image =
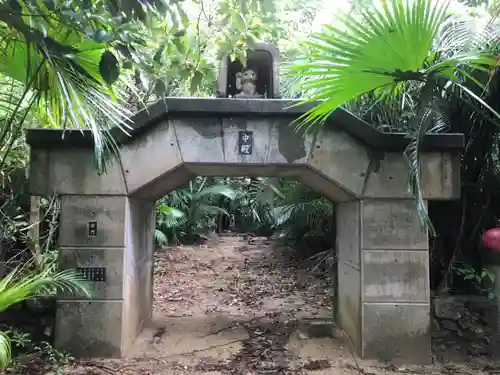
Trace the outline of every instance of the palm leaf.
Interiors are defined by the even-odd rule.
[[[453,5],[458,8],[441,26],[435,41],[435,50],[445,53],[446,55],[464,53],[474,50],[494,49],[498,43],[500,36],[500,23],[497,17],[500,9],[498,6],[500,2],[496,1],[498,4],[493,4],[485,9],[481,10],[476,8],[472,12],[470,7],[457,2]]]
[[[155,239],[156,243],[160,245],[167,245],[168,243],[168,238],[166,234],[164,233],[159,229],[155,229]]]
[[[185,213],[180,210],[176,208],[169,206],[165,204],[159,204],[157,207],[157,212],[164,215],[164,216],[169,217],[176,218],[176,219],[185,217]]]
[[[10,363],[12,355],[11,348],[11,342],[9,337],[7,333],[3,332],[0,331],[0,369],[4,369],[7,368]]]
[[[109,134],[111,127],[118,127],[125,131],[128,129],[127,121],[131,114],[116,101],[121,97],[120,91],[114,91],[104,82],[99,70],[99,61],[107,45],[85,40],[85,35],[76,30],[66,28],[61,24],[56,28],[45,30],[45,34],[34,26],[40,26],[29,17],[23,17],[16,13],[7,5],[0,4],[0,47],[2,54],[0,61],[0,81],[6,82],[13,81],[22,85],[24,94],[17,100],[17,106],[6,107],[10,120],[6,129],[17,136],[25,124],[26,115],[19,117],[19,108],[27,108],[30,115],[39,119],[39,124],[47,126],[67,127],[90,130],[94,138],[97,165],[100,171],[104,170],[103,158],[107,152],[115,152],[117,148]],[[18,1],[19,6],[29,15],[31,9],[22,1]]]
[[[24,265],[13,270],[6,276],[0,280],[0,312],[5,310],[13,305],[31,298],[56,291],[61,292],[82,292],[86,297],[90,297],[88,284],[84,278],[75,270],[69,269],[54,273],[51,267],[47,266],[40,272],[34,271],[27,271],[28,267]]]
[[[381,9],[372,8],[361,10],[361,19],[349,14],[340,14],[338,27],[326,26],[323,32],[314,34],[307,44],[315,51],[308,57],[309,61],[292,65],[287,70],[287,74],[296,75],[303,75],[308,78],[301,83],[306,96],[302,103],[319,100],[323,101],[301,117],[308,124],[321,123],[340,106],[366,93],[376,90],[393,91],[398,89],[405,80],[423,80],[425,77],[421,71],[440,25],[444,20],[449,1],[416,0],[412,1],[389,0],[383,1]]]
[[[439,31],[446,19],[450,1],[413,0],[383,0],[379,8],[362,9],[360,19],[347,13],[339,17],[340,26],[326,26],[323,32],[315,34],[309,44],[313,50],[307,62],[291,66],[288,74],[303,75],[307,78],[301,81],[302,89],[307,94],[300,104],[318,100],[318,104],[299,118],[303,125],[310,126],[323,123],[338,107],[370,93],[382,98],[399,94],[412,82],[417,82],[419,93],[415,116],[408,124],[407,132],[411,140],[405,152],[409,168],[409,186],[417,202],[417,209],[422,223],[432,230],[420,186],[421,170],[419,154],[423,137],[429,132],[443,129],[446,122],[438,108],[446,88],[455,86],[464,87],[462,91],[469,94],[469,99],[478,103],[500,120],[499,115],[478,95],[463,85],[464,79],[484,92],[485,86],[479,81],[472,78],[471,70],[489,72],[496,64],[496,56],[492,53],[472,48],[457,49],[453,44],[450,51],[442,49],[436,52],[432,50]]]
[[[236,192],[230,187],[226,185],[212,185],[201,189],[196,195],[197,196],[193,199],[200,199],[208,195],[221,195],[226,197],[230,199],[234,199],[236,196]]]
[[[0,280],[0,312],[4,311],[16,304],[35,297],[45,295],[52,295],[57,292],[82,292],[86,297],[90,298],[89,285],[79,272],[70,269],[57,272],[54,272],[55,264],[51,263],[42,264],[42,268],[37,268],[33,269],[33,263],[28,263],[16,268]],[[0,368],[5,369],[11,361],[11,346],[9,337],[6,333],[0,332]]]

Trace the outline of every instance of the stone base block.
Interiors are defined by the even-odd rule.
[[[428,364],[432,362],[431,343],[430,310],[430,304],[420,304],[364,303],[363,308],[363,319],[362,352],[363,357],[377,359],[394,363]]]
[[[55,345],[68,351],[75,357],[79,358],[120,357],[131,343],[122,341],[123,320],[122,317],[122,301],[58,301],[57,308],[55,334]]]

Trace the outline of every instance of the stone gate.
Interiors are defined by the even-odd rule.
[[[61,199],[61,208],[59,244],[62,264],[64,268],[83,267],[94,268],[95,291],[91,301],[79,296],[59,296],[56,329],[56,345],[69,349],[77,356],[120,356],[128,349],[152,313],[152,280],[155,216],[155,200],[197,176],[286,176],[299,180],[337,203],[338,299],[338,321],[362,356],[422,363],[430,360],[430,328],[429,249],[427,234],[421,229],[413,200],[407,188],[407,170],[402,152],[408,141],[402,134],[382,133],[341,108],[334,113],[323,128],[308,132],[295,131],[289,124],[310,107],[300,106],[289,108],[290,101],[275,99],[195,99],[169,98],[136,115],[131,136],[117,135],[122,161],[115,161],[105,175],[98,175],[94,169],[92,137],[88,132],[68,131],[50,130],[28,130],[27,141],[31,147],[30,187],[33,195],[50,196],[56,193]],[[424,145],[422,185],[426,200],[456,199],[459,195],[459,159],[463,141],[463,135],[429,135]]]

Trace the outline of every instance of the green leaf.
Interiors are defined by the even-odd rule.
[[[489,270],[484,271],[486,272],[482,271],[485,273],[485,277],[487,277],[491,282],[495,282],[496,276],[496,275],[493,271]]]
[[[163,56],[164,48],[165,50],[164,46],[162,46],[158,48],[153,57],[153,61],[159,64],[161,64],[161,61]]]
[[[18,14],[22,13],[22,7],[20,3],[16,0],[8,0],[7,3],[12,10],[14,12]]]
[[[183,39],[178,38],[174,38],[173,41],[172,41],[175,46],[181,55],[184,55],[186,50],[183,41]]]
[[[155,229],[155,239],[159,245],[164,245],[168,244],[168,239],[166,235],[160,230],[159,229]]]
[[[51,11],[55,11],[56,9],[56,5],[55,0],[44,0],[44,4],[47,8],[47,9]]]
[[[200,86],[203,76],[203,75],[200,71],[196,71],[191,79],[190,87],[190,91],[191,95],[195,94],[198,89]]]
[[[158,206],[158,211],[164,214],[171,216],[175,218],[181,218],[185,217],[185,214],[181,211],[173,207],[163,204],[159,205]]]
[[[19,303],[38,296],[47,295],[52,295],[55,293],[81,292],[85,297],[90,298],[89,287],[89,283],[83,279],[80,273],[74,270],[66,270],[55,273],[55,265],[50,263],[44,263],[34,270],[32,262],[16,268],[0,280],[0,311],[4,311],[15,304]],[[6,332],[0,332],[0,368],[5,369],[11,361],[11,342]]]
[[[186,34],[186,30],[182,29],[184,30],[179,30],[174,33],[173,36],[177,38],[180,37],[184,36]]]
[[[106,83],[111,84],[115,83],[119,76],[120,72],[119,62],[115,56],[111,51],[107,50],[101,55],[101,58],[99,64],[99,72],[102,78]]]
[[[94,34],[94,40],[98,43],[108,43],[112,41],[114,37],[112,33],[108,33],[107,31],[100,29],[98,30],[96,30]]]
[[[474,100],[478,102],[491,112],[497,119],[497,121],[500,120],[500,114],[493,108],[471,90],[465,86],[457,82],[453,83],[463,90]],[[495,122],[496,126],[500,126],[500,122]]]
[[[305,98],[302,102],[322,101],[300,119],[309,125],[321,123],[340,106],[364,94],[380,89],[391,91],[401,86],[401,82],[414,79],[407,72],[416,73],[421,72],[439,28],[446,16],[446,12],[449,1],[417,0],[410,2],[395,0],[388,0],[382,8],[362,8],[361,20],[348,13],[344,13],[339,16],[338,22],[332,26],[326,25],[322,31],[314,34],[305,46],[312,51],[300,61],[293,63],[284,70],[287,75],[293,77],[302,76],[299,86],[300,90],[306,93]]]
[[[2,369],[6,369],[10,363],[11,361],[11,342],[9,336],[4,332],[0,332],[0,368]]]

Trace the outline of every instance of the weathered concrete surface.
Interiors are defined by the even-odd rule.
[[[124,321],[122,337],[122,345],[125,349],[130,346],[142,329],[144,323],[150,320],[152,312],[153,292],[153,265],[155,218],[155,202],[135,199],[129,199],[126,220],[128,225],[127,236],[127,243],[124,256],[124,286],[123,317]]]
[[[31,138],[30,188],[33,195],[62,195],[60,242],[63,267],[107,267],[107,281],[95,283],[94,300],[90,302],[73,296],[60,296],[55,343],[70,350],[77,356],[121,355],[128,348],[151,315],[155,200],[184,184],[197,175],[218,176],[279,176],[295,178],[337,203],[338,248],[338,313],[340,323],[363,356],[420,363],[430,360],[429,280],[428,235],[422,232],[407,185],[408,175],[402,152],[407,141],[403,135],[382,134],[345,111],[339,110],[323,128],[310,132],[296,131],[291,125],[301,109],[285,109],[283,100],[234,100],[167,99],[168,108],[154,106],[148,114],[141,113],[137,116],[134,137],[120,141],[120,160],[112,160],[107,173],[100,176],[95,170],[90,134],[71,133],[64,141],[57,139],[62,133],[33,131]],[[439,148],[440,136],[431,138],[434,146],[422,154],[423,188],[425,199],[453,199],[459,196],[459,136],[454,135],[450,146]],[[241,155],[238,151],[238,131],[253,131],[253,154]],[[98,223],[97,236],[88,236],[88,224],[91,220]]]
[[[122,196],[64,195],[61,199],[61,216],[59,242],[60,247],[125,247],[125,232],[126,228],[125,215],[127,207],[127,196]],[[88,223],[92,221],[96,221],[98,225],[96,236],[88,236]]]
[[[338,228],[337,236],[339,288],[338,292],[339,308],[338,312],[340,324],[351,338],[354,344],[364,357],[411,363],[429,363],[431,359],[430,334],[430,315],[429,260],[427,235],[419,224],[414,202],[410,200],[363,200],[338,204],[337,216]]]
[[[92,149],[67,149],[37,149],[32,151],[30,157],[30,164],[29,177],[31,194],[36,195],[44,196],[72,194],[81,195],[113,195],[126,194],[126,187],[123,173],[117,160],[112,160],[106,174],[99,175],[96,171],[95,167],[94,156]]]
[[[104,283],[95,283],[92,287],[91,293],[93,299],[102,300],[110,299],[111,300],[119,300],[123,299],[124,257],[124,251],[122,247],[108,248],[84,248],[78,247],[74,248],[64,247],[59,251],[60,265],[63,269],[70,269],[80,267],[101,267],[106,264],[106,275],[107,281]],[[82,299],[83,295],[72,292],[64,295],[64,299]]]
[[[121,164],[116,161],[112,163],[107,174],[100,177],[95,171],[91,150],[58,149],[54,150],[34,149],[31,167],[31,192],[38,195],[67,194],[131,195],[153,200],[184,184],[196,175],[206,175],[293,176],[300,180],[310,181],[311,171],[320,176],[315,186],[331,199],[339,201],[367,198],[412,198],[407,186],[408,176],[405,161],[401,153],[376,153],[344,132],[334,127],[326,127],[315,132],[296,131],[288,118],[265,118],[253,119],[234,117],[222,118],[213,116],[201,119],[197,117],[161,121],[143,136],[134,138],[121,148]],[[456,154],[445,152],[423,153],[423,175],[422,188],[427,199],[452,199],[458,197],[459,161]],[[238,133],[242,130],[252,131],[254,139],[252,155],[241,155],[238,151]]]
[[[422,154],[422,179],[421,184],[425,198],[429,200],[456,199],[460,196],[460,174],[458,169],[460,164],[460,157],[459,153],[438,152],[428,152]],[[385,153],[378,158],[373,157],[372,160],[374,172],[370,174],[363,188],[362,196],[366,198],[391,198],[395,197],[412,198],[411,192],[406,188],[408,183],[406,178],[408,169],[407,164],[400,154],[394,153]]]
[[[93,283],[92,301],[86,301],[82,295],[61,295],[58,300],[59,305],[56,322],[56,345],[66,348],[78,357],[87,357],[118,356],[129,348],[141,330],[144,323],[150,320],[152,311],[152,282],[155,217],[155,202],[141,200],[124,196],[63,196],[61,203],[61,234],[59,238],[61,262],[63,268],[90,267],[106,267],[106,281]],[[96,237],[88,237],[88,221],[98,221]]]
[[[78,357],[113,357],[120,356],[127,348],[122,344],[123,340],[123,326],[125,323],[123,320],[123,303],[121,300],[87,301],[83,300],[77,301],[59,300],[57,309],[55,333],[55,345],[62,348],[66,348]]]

